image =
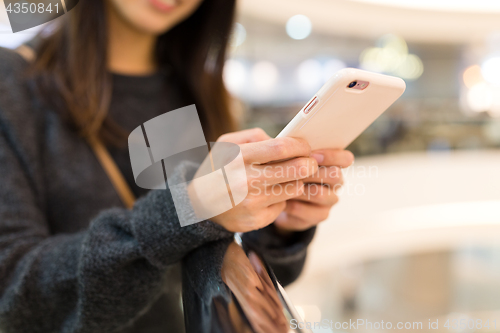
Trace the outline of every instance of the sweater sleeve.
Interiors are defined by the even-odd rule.
[[[262,229],[244,234],[242,238],[245,246],[252,249],[262,255],[273,270],[279,282],[284,286],[288,285],[296,280],[302,271],[305,261],[307,253],[307,248],[314,236],[316,227],[307,230],[302,232],[297,232],[285,238],[277,233],[273,224]]]
[[[111,332],[129,324],[149,307],[160,293],[162,286],[165,282],[164,273],[169,265],[178,261],[189,252],[205,243],[233,236],[220,226],[208,221],[180,228],[169,191],[152,191],[136,203],[132,210],[114,208],[104,211],[93,220],[87,230],[73,234],[51,235],[47,218],[37,202],[36,194],[14,146],[0,130],[0,172],[2,179],[0,190],[0,331],[5,332]]]

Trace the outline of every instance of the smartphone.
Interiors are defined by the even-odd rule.
[[[351,68],[346,68],[337,72],[329,80],[276,137],[294,137],[306,139],[313,150],[328,148],[344,149],[355,139],[388,108],[402,95],[406,87],[405,82],[399,78]]]

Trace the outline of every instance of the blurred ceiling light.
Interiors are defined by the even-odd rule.
[[[293,39],[299,40],[307,38],[310,34],[312,30],[312,24],[310,20],[307,16],[303,15],[295,15],[288,20],[286,24],[286,30],[288,35]]]
[[[393,73],[398,76],[404,79],[410,80],[414,80],[420,77],[423,73],[423,64],[420,58],[413,54],[408,54],[405,59],[396,69]]]
[[[492,106],[493,102],[493,92],[490,85],[484,82],[480,82],[482,83],[477,84],[470,89],[467,93],[467,103],[470,109],[475,112],[482,112],[490,110]]]
[[[385,62],[381,54],[383,49],[376,47],[371,47],[373,48],[368,48],[363,51],[360,56],[360,67],[365,70],[377,72],[385,72]]]
[[[400,54],[404,55],[408,54],[408,47],[406,42],[402,37],[392,34],[388,34],[384,35],[378,39],[377,44],[381,47],[385,49],[391,49]]]
[[[313,59],[309,59],[304,61],[298,66],[297,71],[297,76],[299,85],[305,93],[314,92],[319,88],[323,82],[323,68],[321,64],[318,60]]]
[[[448,11],[479,12],[500,12],[500,1],[496,0],[454,0],[355,0],[355,1],[389,6],[431,10]]]
[[[274,88],[277,82],[279,77],[279,73],[277,67],[272,63],[268,61],[260,61],[254,65],[251,71],[252,82],[254,83],[255,87],[258,91],[269,91],[270,89]]]
[[[472,65],[465,70],[463,74],[463,79],[464,83],[467,88],[471,88],[475,85],[479,83],[484,82],[484,79],[481,72],[481,67],[478,65]]]
[[[482,76],[483,76],[485,80],[492,84],[499,85],[500,85],[500,56],[495,56],[497,57],[492,57],[484,61],[481,67]]]
[[[323,64],[323,83],[327,82],[336,72],[342,69],[347,67],[345,63],[342,61],[338,59],[330,59]]]
[[[365,49],[360,56],[360,67],[366,70],[397,75],[404,79],[411,80],[419,79],[423,72],[423,64],[420,58],[413,54],[409,54],[407,45],[403,38],[390,34],[381,37],[376,43],[381,47],[374,47]]]
[[[242,90],[246,82],[247,78],[247,70],[244,64],[237,60],[231,59],[226,61],[224,66],[223,75],[224,82],[228,90],[233,94],[238,95]]]
[[[247,33],[245,28],[242,24],[238,23],[235,23],[233,29],[231,37],[230,42],[231,47],[235,48],[241,45],[246,39]]]

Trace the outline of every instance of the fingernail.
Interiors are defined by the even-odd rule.
[[[323,162],[324,160],[324,155],[315,153],[310,156],[315,159],[318,163],[318,164]]]

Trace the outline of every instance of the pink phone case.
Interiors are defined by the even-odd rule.
[[[276,137],[296,137],[306,139],[313,150],[328,148],[344,149],[356,138],[391,105],[402,95],[406,87],[405,82],[399,78],[355,69],[347,68],[336,73],[301,110]]]

